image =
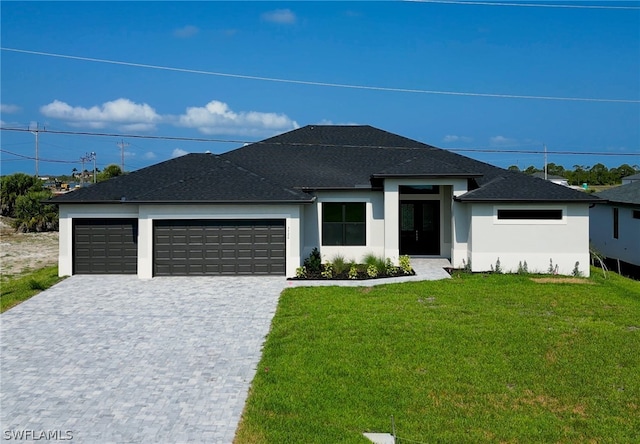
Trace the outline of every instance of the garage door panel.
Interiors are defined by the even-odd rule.
[[[137,240],[138,224],[137,219],[73,219],[73,274],[137,274]]]
[[[260,221],[240,220],[158,220],[154,222],[154,275],[190,275],[285,274],[285,227],[284,220],[266,220]]]

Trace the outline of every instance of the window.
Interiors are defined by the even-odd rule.
[[[418,185],[408,186],[400,185],[399,190],[400,194],[440,194],[440,187],[437,185]]]
[[[334,203],[324,202],[322,209],[322,245],[327,245],[362,246],[366,245],[366,214],[364,202],[348,203]]]
[[[500,209],[496,211],[498,219],[503,220],[562,220],[563,215],[563,211],[560,209],[514,209],[512,210]]]
[[[614,240],[619,238],[619,209],[617,208],[613,208],[613,236]]]
[[[640,219],[640,210],[633,210],[633,216],[632,214],[633,219]]]

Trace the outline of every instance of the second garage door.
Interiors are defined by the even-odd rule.
[[[286,267],[285,242],[285,220],[156,220],[154,224],[154,276],[187,275],[284,275]]]

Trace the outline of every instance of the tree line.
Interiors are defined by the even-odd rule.
[[[553,176],[559,176],[567,179],[569,184],[580,186],[585,183],[589,185],[614,185],[622,183],[622,178],[636,174],[640,172],[640,168],[637,164],[632,166],[625,164],[610,169],[602,163],[598,163],[592,166],[574,165],[572,170],[566,169],[561,165],[557,165],[554,163],[547,163],[547,174]],[[530,166],[523,170],[520,170],[517,165],[513,165],[508,168],[509,170],[520,171],[531,175],[545,170],[539,169],[534,166]]]
[[[10,218],[10,223],[16,231],[29,232],[58,231],[59,226],[59,211],[57,205],[42,203],[53,197],[53,191],[45,187],[42,179],[23,173],[17,173],[5,176],[0,179],[0,214],[5,217]],[[118,165],[110,165],[96,175],[99,182],[124,174]],[[57,181],[74,179],[75,169],[70,177],[65,176],[59,177]]]

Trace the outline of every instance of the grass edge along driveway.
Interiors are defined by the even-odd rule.
[[[36,270],[27,272],[18,276],[7,277],[3,276],[0,285],[0,314],[19,304],[59,282],[64,278],[58,276],[58,265],[53,265]]]
[[[237,434],[235,444],[296,442],[315,443],[367,443],[361,432],[391,432],[391,414],[395,420],[398,442],[476,443],[481,442],[640,442],[640,283],[609,273],[604,280],[601,271],[594,269],[592,277],[575,283],[534,282],[530,276],[457,274],[451,280],[385,285],[369,288],[324,287],[287,289],[281,297]]]

